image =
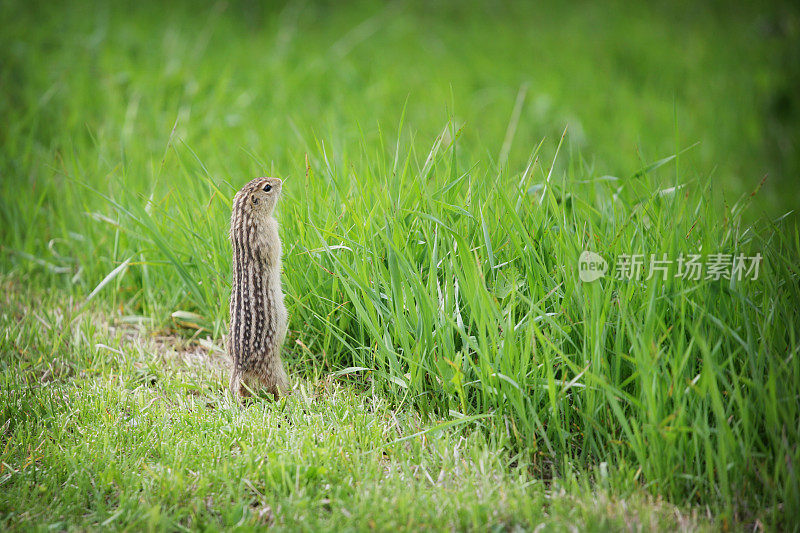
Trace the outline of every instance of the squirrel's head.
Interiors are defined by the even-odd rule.
[[[246,185],[240,192],[237,199],[241,207],[245,212],[254,216],[271,216],[275,206],[280,196],[282,188],[282,179],[273,177],[261,177],[253,180]]]

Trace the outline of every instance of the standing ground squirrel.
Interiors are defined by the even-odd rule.
[[[280,357],[280,353],[287,329],[287,315],[281,285],[281,243],[278,231],[278,223],[272,213],[282,190],[282,182],[279,178],[264,177],[251,180],[234,196],[229,237],[232,245],[232,289],[230,303],[230,330],[227,349],[233,361],[230,389],[235,396],[248,396],[245,385],[255,391],[263,386],[276,398],[289,392],[289,382]]]

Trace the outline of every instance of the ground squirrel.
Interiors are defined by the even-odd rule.
[[[287,316],[281,285],[281,243],[278,231],[278,224],[272,213],[282,190],[282,179],[264,177],[251,180],[234,196],[229,237],[232,245],[232,289],[230,303],[230,331],[228,341],[228,351],[233,361],[230,389],[235,396],[248,396],[245,385],[255,391],[264,387],[277,398],[288,393],[290,389],[280,356],[287,329]]]

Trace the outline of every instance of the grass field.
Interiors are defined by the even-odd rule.
[[[735,6],[585,4],[359,3],[341,7],[309,1],[267,6],[254,2],[97,4],[80,1],[61,6],[8,2],[0,5],[0,195],[0,324],[0,524],[3,528],[246,529],[267,525],[292,529],[573,529],[797,529],[800,504],[800,319],[800,234],[797,221],[800,13],[789,5]],[[226,394],[224,343],[231,273],[227,228],[232,195],[247,180],[265,174],[286,179],[278,214],[284,246],[283,280],[291,325],[283,355],[296,387],[291,399],[237,407]],[[758,276],[682,277],[677,259],[695,254],[707,265],[717,257],[760,256]],[[622,260],[636,253],[669,261],[663,276],[612,276]],[[602,280],[580,281],[579,257],[585,249],[603,256],[611,270]]]

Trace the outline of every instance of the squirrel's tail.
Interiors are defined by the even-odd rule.
[[[242,374],[241,370],[234,369],[231,374],[229,388],[235,399],[241,397],[241,380]]]

